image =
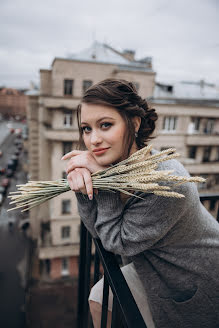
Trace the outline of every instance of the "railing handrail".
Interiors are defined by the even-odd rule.
[[[126,327],[131,328],[135,327],[142,328],[146,328],[146,325],[138,308],[133,296],[123,275],[115,255],[113,253],[109,252],[104,249],[100,240],[93,238],[96,248],[96,253],[99,257],[104,270],[104,274],[115,298],[121,314],[120,316]],[[79,268],[78,301],[77,328],[85,328],[89,327],[88,312],[88,298],[90,287],[90,276],[91,254],[91,236],[81,220],[80,243],[80,255]],[[96,274],[94,271],[94,277]],[[96,282],[94,278],[94,283]]]
[[[93,239],[104,269],[104,275],[106,275],[109,284],[111,288],[113,294],[116,298],[120,307],[124,319],[125,319],[127,326],[131,328],[134,327],[142,328],[146,328],[146,326],[142,316],[139,310],[132,294],[126,281],[124,277],[114,254],[105,250],[100,240],[101,239]]]
[[[219,198],[219,193],[201,193],[199,194],[200,200],[218,200]]]

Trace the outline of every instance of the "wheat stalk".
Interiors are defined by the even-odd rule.
[[[187,177],[171,175],[174,171],[172,170],[156,170],[161,162],[181,156],[177,153],[175,153],[176,149],[172,147],[154,155],[149,155],[153,145],[149,145],[136,152],[126,159],[104,170],[96,172],[91,175],[92,179],[93,187],[101,190],[118,191],[128,195],[140,198],[142,198],[130,191],[139,191],[148,193],[152,193],[159,196],[181,198],[185,195],[170,190],[181,184],[189,182],[205,182],[205,179],[200,177]],[[9,197],[11,200],[10,204],[15,204],[14,208],[8,209],[8,211],[23,208],[22,212],[30,209],[45,202],[46,201],[70,190],[67,178],[54,181],[30,181],[23,185],[17,185],[18,190],[14,192],[10,192]],[[171,182],[172,186],[159,185],[159,182]]]

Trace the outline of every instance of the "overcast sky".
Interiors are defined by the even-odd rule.
[[[76,53],[91,45],[94,40],[106,43],[120,51],[124,49],[132,49],[136,51],[136,59],[148,56],[153,57],[153,67],[157,74],[156,81],[165,82],[184,80],[196,80],[204,79],[208,82],[219,84],[219,0],[213,0],[101,0],[39,0],[35,1],[27,0],[0,0],[0,86],[23,87],[28,87],[31,80],[35,82],[39,82],[39,69],[43,68],[47,69],[51,67],[52,60],[56,57],[65,57],[71,53]]]

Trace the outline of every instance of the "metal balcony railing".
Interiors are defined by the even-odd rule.
[[[200,194],[200,201],[204,204],[202,205],[206,205],[207,202],[209,206],[207,208],[213,215],[213,212],[216,213],[215,216],[216,219],[219,223],[219,193],[214,193],[210,194]]]
[[[146,328],[144,321],[122,273],[116,257],[113,253],[106,251],[103,247],[99,239],[93,239],[95,245],[94,266],[93,274],[91,276],[92,248],[92,239],[90,234],[87,230],[83,223],[81,223],[80,236],[80,248],[79,271],[78,294],[77,328],[84,328],[93,327],[89,310],[88,299],[91,286],[95,284],[100,278],[100,261],[104,270],[104,282],[101,325],[101,328],[105,328],[107,323],[108,303],[109,287],[110,285],[113,295],[113,299],[112,320],[111,327],[130,327]]]
[[[95,254],[93,260],[92,243],[92,238],[83,223],[81,223],[80,236],[80,247],[79,270],[78,295],[77,322],[77,328],[86,328],[93,327],[92,321],[89,309],[88,299],[91,287],[101,278],[100,270],[100,266],[104,271],[103,301],[102,306],[101,328],[105,328],[107,324],[108,303],[109,285],[113,294],[113,301],[112,320],[111,327],[116,328],[128,327],[129,328],[146,328],[146,325],[138,308],[125,279],[120,269],[118,262],[118,257],[104,249],[99,239],[93,239],[95,246]],[[200,199],[202,203],[210,202],[209,203],[208,209],[215,211],[217,221],[219,221],[219,193],[209,195],[201,194]]]

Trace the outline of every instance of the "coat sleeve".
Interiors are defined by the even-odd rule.
[[[184,213],[186,198],[170,198],[143,193],[137,194],[144,199],[141,199],[132,197],[125,206],[122,203],[118,192],[115,193],[104,191],[96,195],[97,203],[97,218],[95,224],[95,229],[105,249],[114,253],[124,256],[133,256],[153,247],[157,242],[161,240],[176,223]]]
[[[94,227],[97,215],[97,204],[95,198],[92,199],[94,200],[89,200],[88,196],[78,192],[74,193],[76,194],[78,210],[80,217],[88,230],[94,238],[98,238],[98,236]]]

